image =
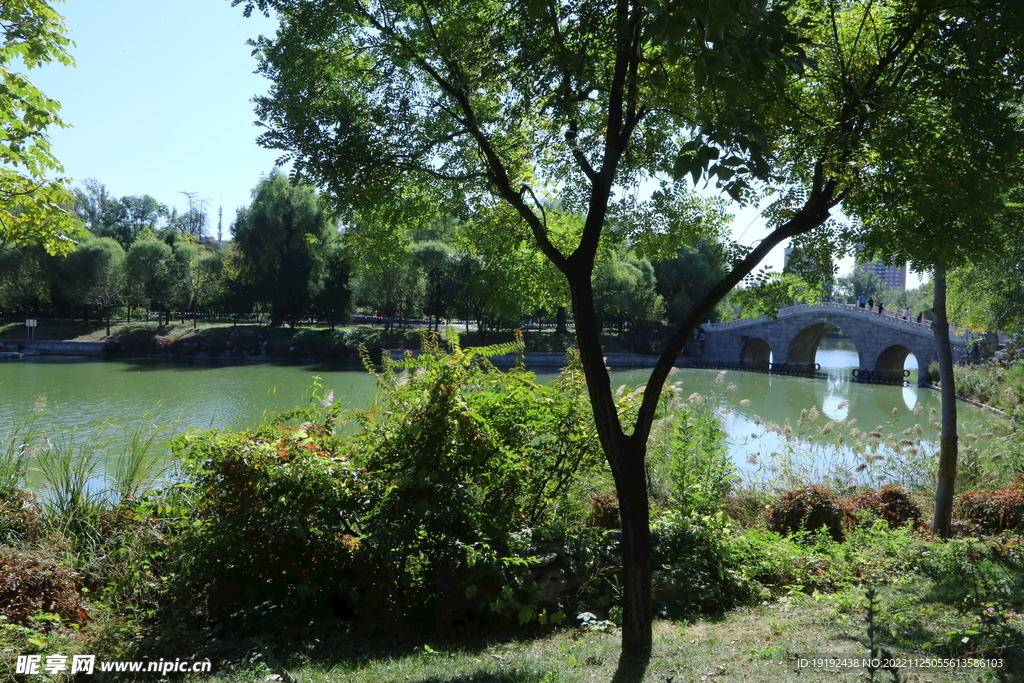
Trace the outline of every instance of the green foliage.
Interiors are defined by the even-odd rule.
[[[656,290],[656,281],[653,268],[649,261],[638,259],[629,255],[612,254],[610,258],[599,265],[594,274],[594,286],[595,312],[605,324],[611,323],[616,325],[621,334],[627,323],[635,323],[647,320],[660,319],[664,310],[664,302]]]
[[[666,317],[670,323],[679,325],[695,304],[703,299],[724,274],[725,260],[725,251],[717,244],[708,240],[702,240],[693,246],[685,246],[679,249],[673,257],[653,261],[657,282],[657,291],[665,301]]]
[[[173,251],[169,245],[152,237],[147,237],[134,242],[128,250],[126,263],[127,277],[127,297],[130,304],[164,311],[174,298],[176,282],[172,265]]]
[[[996,244],[981,258],[975,258],[949,275],[950,316],[958,325],[977,330],[1023,330],[1024,325],[1024,248],[1017,237],[1024,217],[1024,189],[1017,187],[1010,192],[1005,205],[994,220],[1001,229],[994,237]]]
[[[26,312],[33,311],[49,301],[53,274],[56,267],[56,258],[48,254],[40,244],[17,249],[0,247],[0,308],[11,310],[20,309]]]
[[[1021,407],[1024,397],[1024,365],[1016,364],[1012,366],[996,361],[988,363],[958,366],[955,370],[956,394],[985,405],[997,408],[1018,417],[1024,414]]]
[[[734,306],[738,306],[743,313],[743,317],[775,317],[780,308],[796,303],[814,303],[820,300],[824,293],[820,287],[810,286],[804,279],[792,272],[779,273],[772,271],[769,267],[752,274],[745,279],[744,286],[734,290],[730,302]]]
[[[171,584],[181,599],[194,600],[208,594],[211,612],[220,617],[233,608],[247,609],[269,600],[276,605],[303,604],[306,599],[336,590],[341,574],[349,568],[357,548],[358,512],[365,489],[362,472],[350,463],[351,452],[333,436],[340,406],[316,395],[308,408],[287,412],[268,424],[238,433],[217,431],[191,432],[174,440],[172,447],[194,496],[183,503],[180,537],[173,548],[180,561]],[[286,424],[288,420],[302,421],[299,425]]]
[[[721,509],[723,500],[730,491],[735,477],[735,467],[724,444],[725,435],[714,412],[714,403],[693,398],[686,402],[678,400],[672,402],[667,415],[658,426],[658,440],[651,448],[652,462],[664,459],[668,485],[667,495],[671,508],[683,517],[716,515]]]
[[[61,281],[65,298],[86,308],[94,306],[99,307],[107,317],[108,323],[112,308],[120,302],[125,288],[126,278],[126,253],[116,241],[108,237],[84,239],[74,251],[70,252],[60,264]]]
[[[378,374],[363,354],[368,368],[377,375],[382,392],[377,405],[359,416],[362,428],[355,441],[370,481],[367,494],[372,502],[363,520],[367,543],[381,554],[381,566],[391,568],[391,599],[409,606],[429,604],[433,592],[448,606],[435,609],[455,609],[449,601],[474,597],[478,610],[488,601],[495,611],[513,608],[512,596],[498,597],[503,582],[515,584],[514,533],[550,521],[552,515],[581,514],[568,502],[578,497],[578,475],[597,469],[602,457],[588,411],[580,368],[572,363],[554,386],[541,386],[522,367],[501,373],[485,360],[487,356],[522,351],[522,341],[477,349],[462,349],[450,329],[451,352],[443,351],[436,336],[425,337],[422,355],[399,362],[386,361]]]
[[[861,268],[856,268],[849,274],[835,279],[835,299],[851,303],[857,303],[862,295],[871,298],[875,301],[883,300],[884,285],[877,273],[867,271]],[[889,302],[889,298],[883,301]]]
[[[271,311],[272,325],[287,321],[293,324],[309,312],[316,296],[323,286],[328,252],[335,239],[336,227],[319,205],[315,191],[311,186],[294,184],[281,172],[275,170],[254,188],[252,205],[239,209],[233,229],[237,253],[237,275],[241,284],[247,287],[253,303],[265,306]]]
[[[21,247],[40,242],[50,254],[65,252],[74,247],[69,237],[77,233],[80,223],[65,210],[72,200],[62,178],[47,178],[50,173],[60,173],[64,170],[52,154],[46,130],[49,126],[67,127],[59,115],[60,103],[46,96],[26,76],[11,68],[21,64],[28,70],[56,62],[68,66],[74,66],[67,48],[72,42],[67,38],[62,16],[45,0],[10,0],[0,4],[0,242]]]
[[[658,600],[664,615],[680,616],[698,613],[717,613],[739,605],[749,604],[760,593],[744,574],[740,558],[734,553],[729,538],[731,531],[726,514],[700,515],[673,512],[665,514],[652,525],[652,532],[655,543],[652,559],[654,569],[654,598]]]

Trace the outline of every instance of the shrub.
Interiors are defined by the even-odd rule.
[[[722,501],[722,510],[732,519],[742,527],[751,527],[759,524],[763,517],[767,497],[751,489],[741,489],[730,492]]]
[[[813,484],[782,493],[766,510],[766,520],[770,530],[785,534],[792,533],[803,530],[813,530],[824,528],[835,541],[842,541],[844,536],[843,527],[845,512],[834,492],[825,485]]]
[[[982,528],[994,532],[1019,529],[1024,521],[1024,477],[1019,477],[1009,486],[999,490],[974,490],[957,495],[955,499],[955,509],[957,516],[975,523]]]
[[[652,540],[653,598],[660,604],[663,614],[679,617],[697,613],[718,613],[737,605],[749,603],[756,592],[742,573],[738,556],[732,553],[726,516],[722,513],[712,516],[686,516],[670,511],[652,526]]]
[[[878,489],[868,489],[853,498],[850,503],[850,509],[851,513],[867,512],[886,521],[891,528],[904,527],[908,522],[912,522],[914,526],[919,526],[922,514],[920,508],[909,496],[904,488],[898,485],[888,485]]]
[[[10,548],[0,548],[0,612],[9,623],[26,626],[32,616],[40,612],[56,614],[65,622],[82,624],[88,617],[81,605],[77,587],[78,574],[48,558],[14,550]]]
[[[617,497],[613,494],[602,494],[592,498],[586,503],[587,515],[586,521],[588,525],[606,529],[618,529],[621,525],[619,506]]]
[[[675,423],[675,428],[668,430],[664,437],[664,446],[668,451],[668,472],[670,483],[669,498],[674,508],[686,515],[712,515],[720,510],[723,498],[730,492],[735,475],[735,466],[724,445],[724,435],[712,405],[702,403],[696,406],[678,401],[670,413],[667,421]]]
[[[43,529],[40,513],[40,507],[32,493],[16,488],[0,488],[0,544],[15,545],[34,542],[40,539]]]
[[[309,409],[286,413],[268,424],[238,433],[217,431],[193,431],[172,442],[172,450],[181,461],[188,485],[194,487],[194,498],[181,504],[183,531],[174,548],[181,558],[171,584],[182,598],[207,596],[211,615],[220,617],[229,609],[242,609],[266,602],[303,607],[319,597],[324,604],[350,566],[356,550],[357,509],[363,484],[361,473],[350,464],[349,454],[333,433],[339,404],[314,401]],[[307,420],[293,427],[285,423],[294,418]]]
[[[552,520],[552,516],[581,518],[579,474],[593,471],[604,462],[588,408],[582,374],[573,363],[553,386],[537,385],[532,374],[519,367],[501,373],[485,357],[522,350],[521,343],[465,350],[454,340],[451,352],[443,351],[436,336],[427,336],[420,356],[396,363],[385,359],[383,371],[376,374],[364,352],[367,368],[377,376],[381,391],[377,406],[359,415],[362,428],[355,441],[367,474],[368,508],[361,522],[391,605],[418,627],[443,629],[504,613],[518,613],[520,622],[533,618],[523,571],[526,557],[516,555],[514,534]],[[401,379],[395,371],[408,371]]]

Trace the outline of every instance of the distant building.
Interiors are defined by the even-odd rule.
[[[898,265],[894,262],[885,263],[880,260],[876,259],[871,262],[860,265],[857,267],[864,272],[876,274],[882,282],[885,288],[905,290],[908,271],[907,264]]]
[[[788,270],[790,266],[790,258],[793,251],[793,247],[784,247],[784,260],[783,271]],[[823,264],[816,264],[811,258],[806,258],[805,263],[814,267],[809,268],[805,266],[804,271],[814,270],[818,270],[820,265],[825,265]],[[830,262],[823,268],[820,270],[831,271],[832,267],[832,263]]]

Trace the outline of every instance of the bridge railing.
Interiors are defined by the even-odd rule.
[[[894,310],[884,310],[880,316],[875,308],[862,307],[854,303],[832,302],[822,302],[815,304],[796,304],[782,308],[778,311],[778,317],[784,317],[804,313],[812,313],[818,311],[841,311],[849,314],[873,316],[876,321],[884,323],[888,326],[902,327],[920,332],[929,331],[931,327],[931,321],[927,320],[917,321],[917,317],[908,315],[904,318],[901,312]],[[718,323],[709,323],[704,326],[713,329],[722,329],[761,322],[768,321],[768,318],[757,318],[739,319]],[[956,340],[966,342],[971,341],[972,336],[969,330],[960,327],[950,326],[950,337]]]

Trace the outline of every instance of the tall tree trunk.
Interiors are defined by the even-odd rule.
[[[559,306],[556,315],[556,334],[567,334],[567,321],[566,308],[563,306]]]
[[[650,656],[653,640],[652,626],[653,616],[651,597],[651,545],[646,472],[645,468],[646,440],[632,439],[623,432],[611,388],[611,379],[605,366],[600,340],[599,322],[594,312],[592,284],[588,272],[571,283],[576,338],[587,382],[587,387],[598,433],[616,485],[623,536],[621,543],[623,596],[622,655],[636,661],[646,661]]]
[[[956,396],[952,354],[946,305],[946,271],[944,265],[937,265],[935,269],[933,311],[934,315],[932,325],[938,351],[941,409],[941,427],[937,485],[935,497],[935,508],[932,531],[943,539],[950,536],[953,500],[957,468],[958,448]]]

